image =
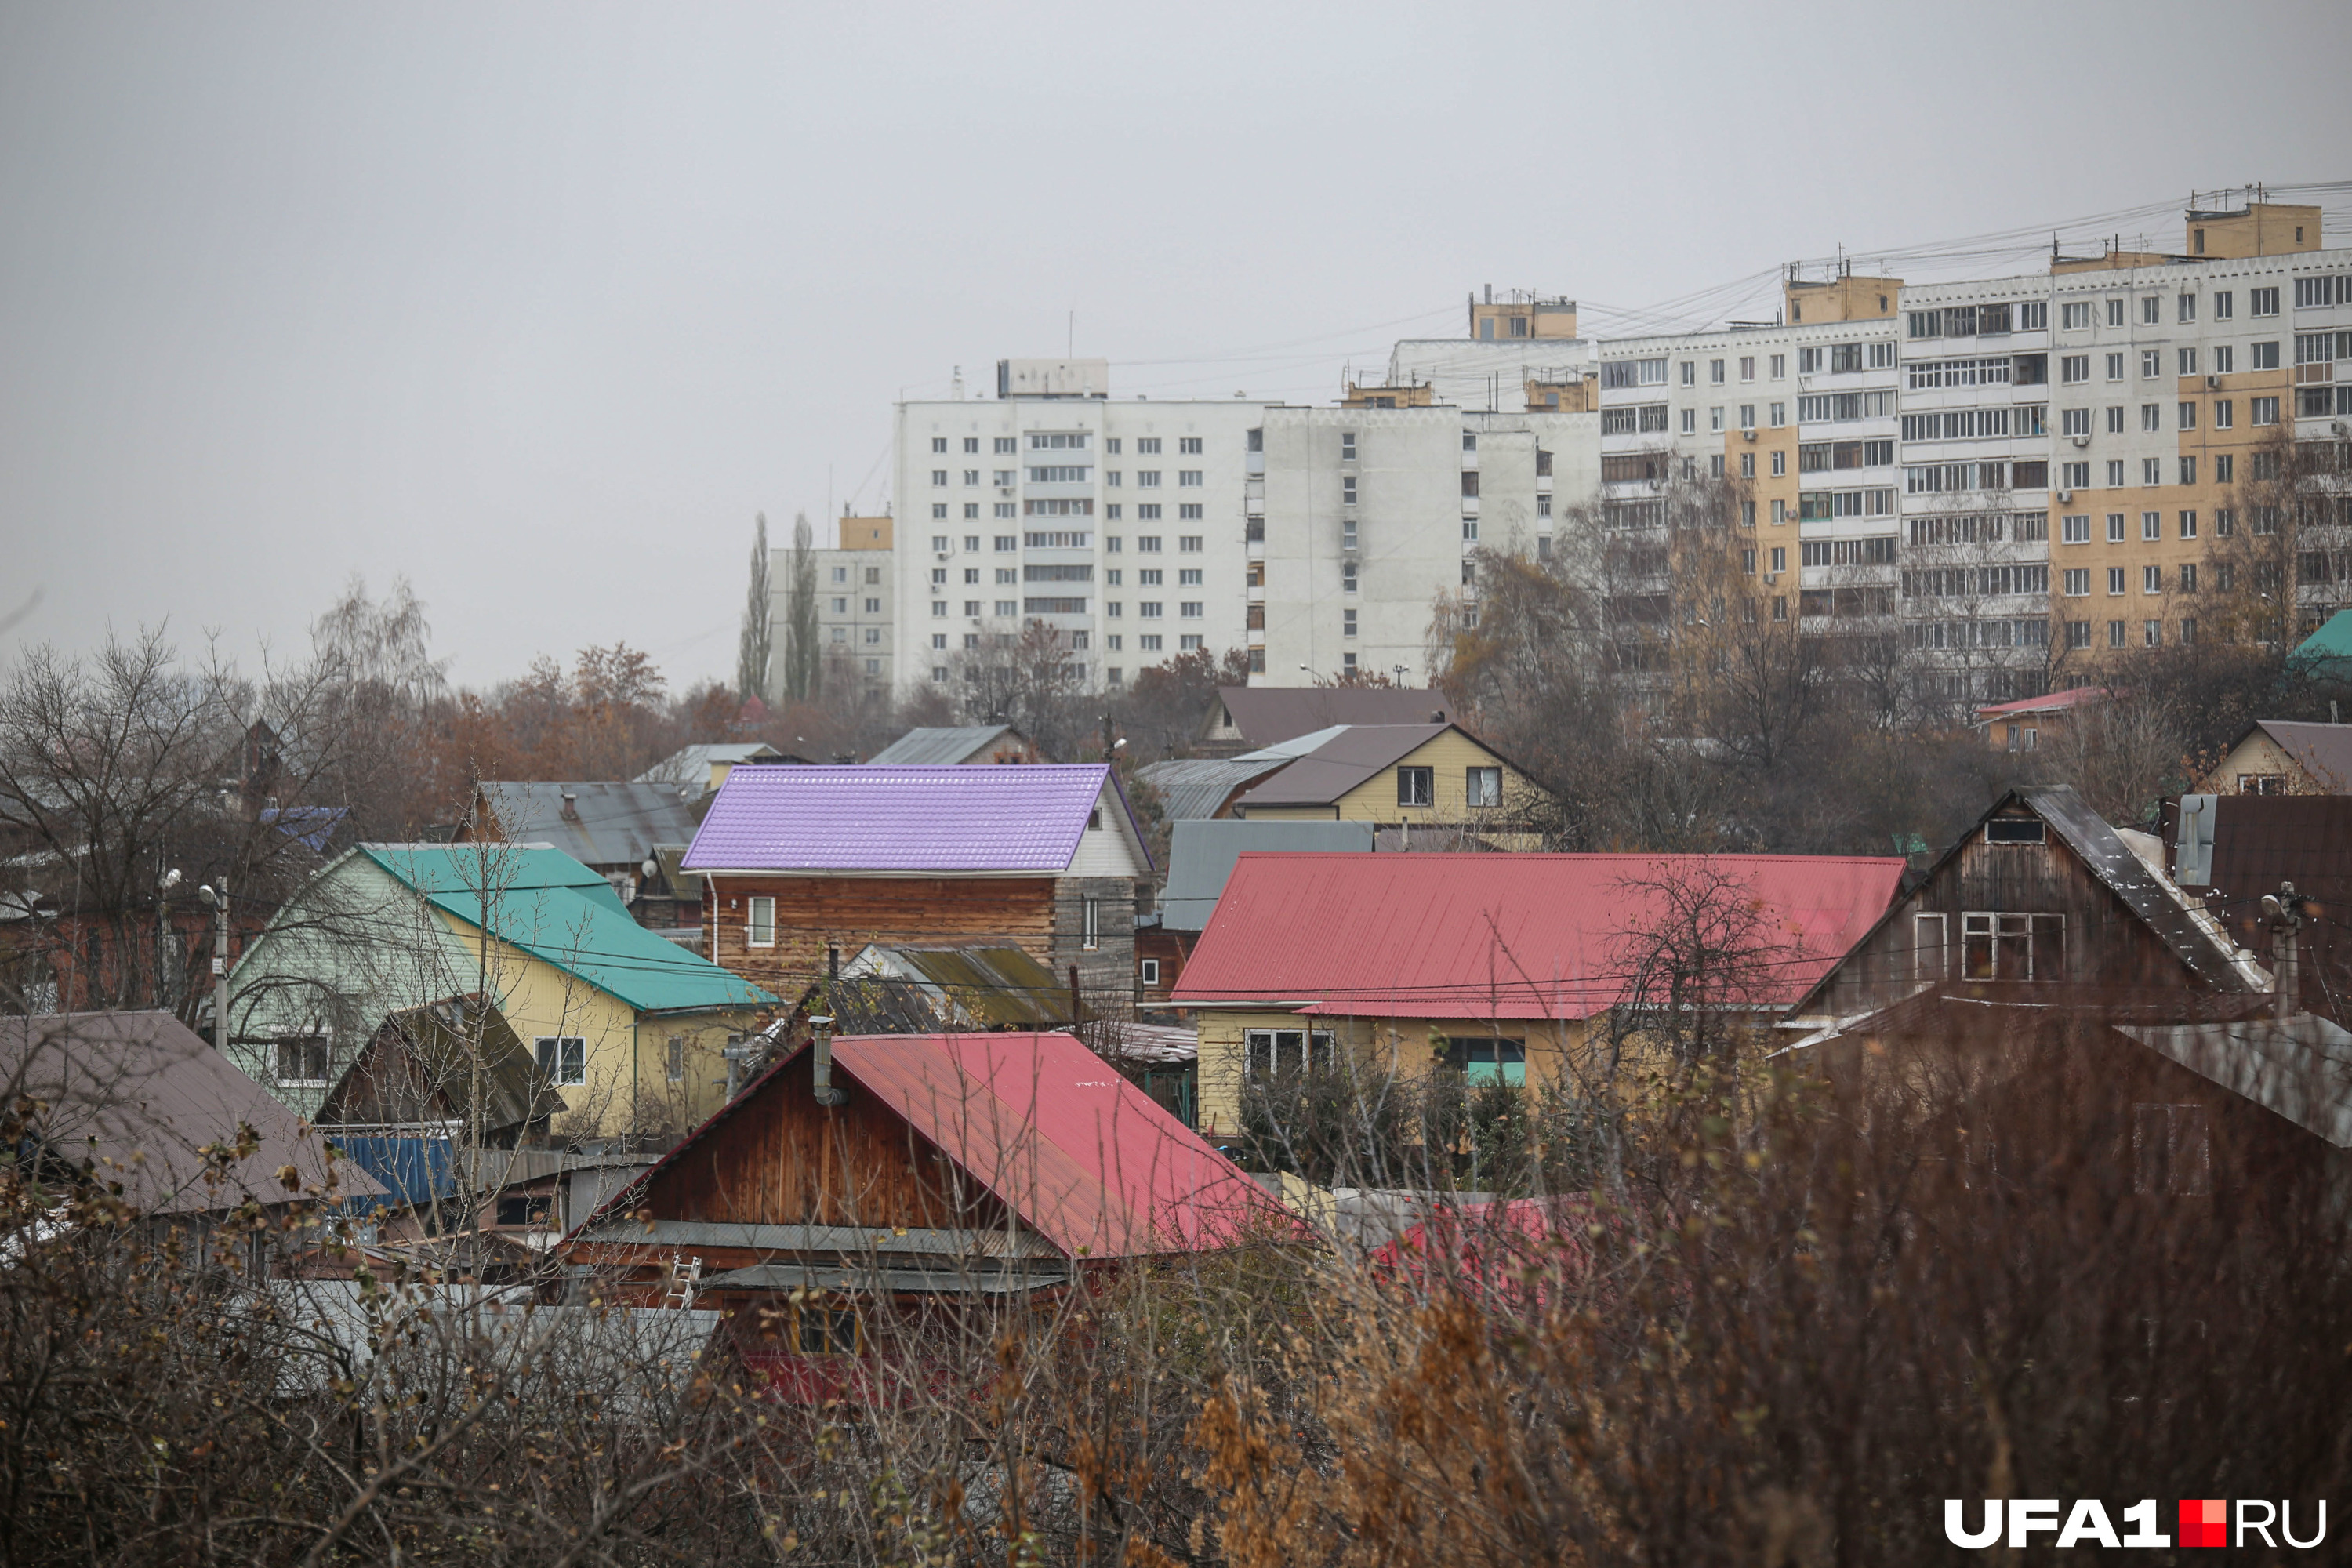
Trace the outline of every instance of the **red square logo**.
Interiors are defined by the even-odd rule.
[[[2227,1500],[2180,1500],[2177,1544],[2181,1547],[2227,1547]]]

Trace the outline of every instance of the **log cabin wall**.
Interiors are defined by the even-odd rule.
[[[902,944],[1007,938],[1050,967],[1057,958],[1055,879],[1048,878],[716,877],[716,897],[709,916],[715,946],[709,955],[722,967],[790,1003],[825,971],[827,944],[838,945],[845,963],[869,942]],[[765,896],[776,900],[774,945],[754,948],[746,942],[750,899]]]
[[[1066,981],[1071,964],[1078,966],[1082,992],[1089,996],[1130,995],[1135,985],[1134,879],[1064,877],[1055,880],[1054,894],[1054,943],[1049,963],[1057,979]],[[1085,944],[1085,904],[1092,899],[1096,912],[1096,944],[1090,948]]]
[[[730,1116],[654,1178],[640,1206],[654,1219],[750,1224],[1003,1229],[1004,1208],[892,1110],[852,1083],[847,1105],[829,1110],[814,1102],[811,1058],[805,1053],[767,1080]]]
[[[1898,905],[1890,919],[1852,952],[1810,1012],[1845,1016],[1889,1004],[1909,994],[1922,980],[1960,980],[1963,916],[1968,913],[2056,914],[2063,917],[2063,972],[2053,975],[2047,962],[2035,966],[2035,979],[2084,986],[2205,989],[2181,960],[2067,845],[2055,830],[2045,826],[2042,843],[1988,843],[1984,826],[1979,826],[1957,855]],[[1922,944],[1921,915],[1943,915],[1944,945],[1939,952]],[[2041,821],[2021,810],[1992,820]]]

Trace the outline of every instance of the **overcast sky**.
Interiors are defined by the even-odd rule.
[[[676,684],[730,672],[752,521],[882,500],[893,400],[992,386],[996,358],[1063,352],[1111,359],[1114,395],[1332,397],[1344,363],[1381,364],[1393,337],[1459,332],[1465,292],[1486,283],[1573,295],[1604,332],[1769,310],[1772,267],[1790,259],[1958,246],[1897,268],[1913,278],[2018,269],[2057,223],[2179,243],[2178,208],[2191,188],[2352,177],[2352,8],[2340,5],[1852,6],[1075,6],[0,4],[0,622],[41,597],[0,639],[81,647],[165,619],[185,647],[217,629],[234,653],[289,647],[348,577],[412,580],[459,681],[488,686],[545,653],[619,638],[652,650]],[[2328,198],[2330,242],[2352,243],[2352,203]]]

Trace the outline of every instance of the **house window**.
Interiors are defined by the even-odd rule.
[[[1447,1038],[1445,1059],[1447,1066],[1463,1070],[1467,1082],[1474,1084],[1498,1082],[1523,1086],[1526,1076],[1526,1052],[1524,1041],[1496,1037]]]
[[[1472,766],[1465,770],[1465,803],[1472,807],[1498,807],[1502,803],[1502,769],[1498,766]]]
[[[1397,771],[1397,802],[1400,806],[1430,806],[1433,795],[1433,768],[1426,766],[1400,766]]]
[[[1082,900],[1081,924],[1081,948],[1087,951],[1097,950],[1100,945],[1099,915],[1100,911],[1100,900],[1089,897]]]
[[[861,1352],[862,1343],[859,1321],[855,1309],[805,1304],[794,1307],[794,1343],[798,1353],[805,1355],[856,1355]]]
[[[1145,986],[1157,986],[1160,983],[1160,961],[1156,959],[1143,959],[1139,962],[1139,982]]]
[[[2053,981],[2064,978],[2064,915],[2053,913],[1968,912],[1962,915],[1961,979],[1990,981]]]
[[[666,1061],[666,1080],[671,1083],[683,1082],[685,1076],[686,1043],[682,1037],[669,1037],[667,1040]]]
[[[1325,1030],[1255,1029],[1245,1031],[1249,1075],[1255,1079],[1268,1079],[1316,1069],[1330,1069],[1335,1060],[1334,1035]]]
[[[2037,817],[1997,817],[1986,823],[1985,841],[1990,844],[2042,844],[2046,842],[2046,829],[2043,821]]]
[[[748,900],[748,913],[746,924],[746,945],[750,947],[772,947],[775,945],[775,923],[774,920],[775,900],[772,897],[752,897]]]
[[[550,1223],[552,1212],[551,1194],[527,1194],[501,1195],[497,1199],[495,1224],[501,1227],[527,1228],[546,1227]]]
[[[585,1084],[585,1040],[578,1037],[540,1037],[535,1043],[535,1056],[539,1071],[548,1082],[560,1086],[576,1086]]]
[[[329,1079],[329,1056],[327,1040],[319,1035],[281,1039],[276,1043],[276,1078],[278,1084],[324,1086]]]
[[[2240,773],[2237,777],[2237,792],[2241,795],[2276,795],[2284,793],[2284,775],[2277,773]]]
[[[2137,1193],[2187,1196],[2209,1196],[2211,1191],[2210,1135],[2207,1110],[2202,1105],[2142,1104],[2133,1106],[2134,1189]]]
[[[1948,917],[1941,913],[1919,913],[1915,916],[1914,979],[1923,981],[1942,981],[1947,975],[1947,949]]]

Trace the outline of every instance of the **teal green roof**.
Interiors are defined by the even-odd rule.
[[[2339,661],[2352,661],[2352,609],[2336,612],[2330,619],[2295,647],[2289,658],[2290,665],[2304,666],[2329,665]]]
[[[425,896],[436,907],[472,925],[487,924],[495,935],[643,1012],[740,1009],[773,1005],[773,995],[636,923],[603,876],[560,851],[500,845],[364,845],[361,850],[389,874]],[[485,883],[495,895],[485,900]]]

